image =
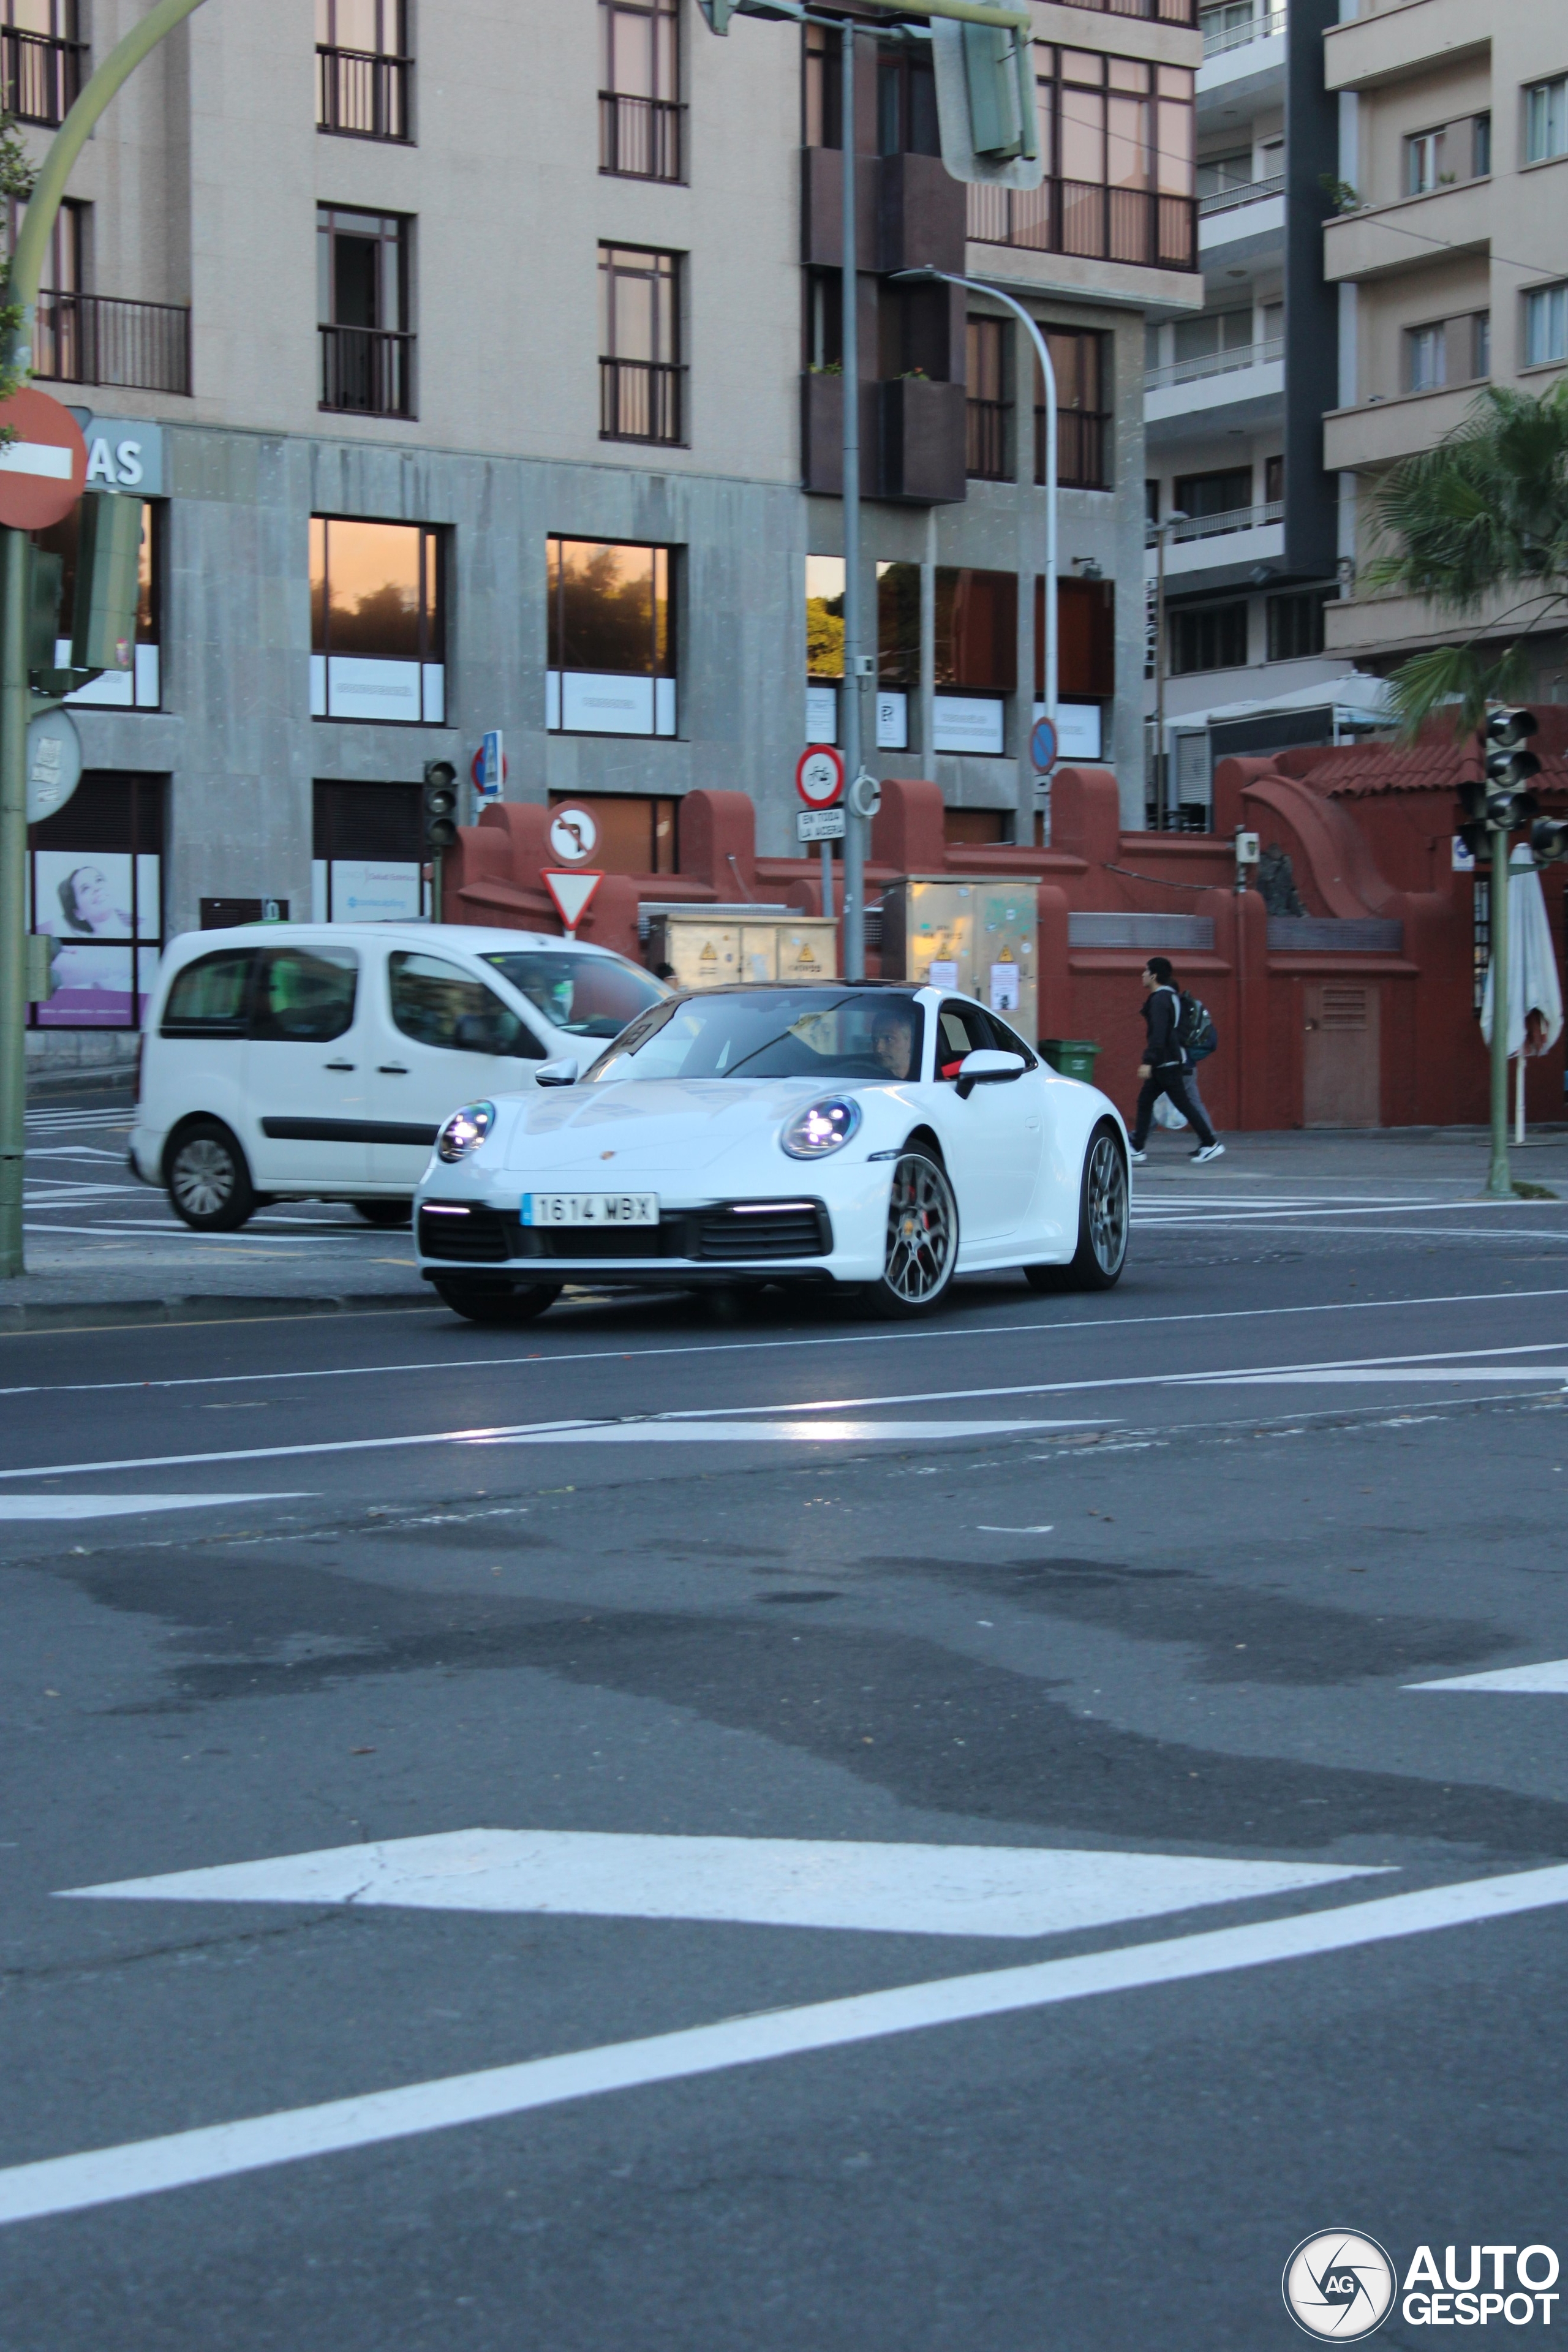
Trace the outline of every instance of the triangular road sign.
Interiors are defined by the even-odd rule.
[[[567,933],[574,931],[603,878],[602,871],[580,869],[542,869],[542,878],[553,901]]]

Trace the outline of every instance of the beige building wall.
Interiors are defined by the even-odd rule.
[[[1356,202],[1325,226],[1325,272],[1342,289],[1342,404],[1325,421],[1325,464],[1342,473],[1342,556],[1359,573],[1379,551],[1373,507],[1381,479],[1397,460],[1435,446],[1465,421],[1484,382],[1466,362],[1463,330],[1448,334],[1446,382],[1419,389],[1411,383],[1412,331],[1486,314],[1489,324],[1489,382],[1539,393],[1568,373],[1562,359],[1535,368],[1525,364],[1525,305],[1529,291],[1568,278],[1568,154],[1532,163],[1526,159],[1526,91],[1568,71],[1568,12],[1558,0],[1504,0],[1488,8],[1469,0],[1361,0],[1360,13],[1325,37],[1327,86],[1342,95],[1342,173]],[[1375,667],[1455,635],[1455,620],[1406,599],[1354,594],[1327,609],[1330,646]],[[1407,142],[1446,125],[1449,131],[1437,185],[1409,194]],[[1540,692],[1568,696],[1562,625],[1542,631],[1533,652]],[[1490,171],[1476,174],[1471,127],[1477,116],[1489,118]]]

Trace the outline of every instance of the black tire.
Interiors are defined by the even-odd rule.
[[[957,1203],[944,1168],[929,1151],[917,1148],[905,1151],[894,1164],[889,1196],[884,1270],[879,1281],[869,1286],[870,1301],[878,1312],[890,1318],[907,1319],[935,1310],[951,1288],[960,1244]]]
[[[433,1284],[440,1299],[458,1315],[479,1324],[515,1325],[531,1321],[547,1310],[560,1296],[562,1286],[556,1283],[516,1286],[444,1278]]]
[[[1130,1200],[1127,1160],[1121,1136],[1110,1120],[1104,1120],[1095,1129],[1086,1150],[1081,1176],[1078,1244],[1073,1259],[1066,1265],[1030,1265],[1022,1269],[1032,1290],[1044,1293],[1069,1290],[1105,1290],[1116,1286],[1125,1265],[1128,1244]]]
[[[413,1202],[407,1199],[355,1200],[352,1204],[359,1217],[368,1224],[377,1228],[396,1228],[407,1226],[411,1220]]]
[[[214,1118],[194,1120],[179,1132],[165,1155],[165,1186],[173,1212],[195,1232],[230,1232],[244,1226],[259,1204],[242,1148],[228,1128]]]

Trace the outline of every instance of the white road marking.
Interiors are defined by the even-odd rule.
[[[1404,1686],[1411,1690],[1568,1695],[1568,1659],[1562,1659]]]
[[[449,2077],[14,2167],[0,2172],[0,2223],[87,2209],[307,2158],[515,2115],[574,2100],[983,2018],[997,2017],[1101,1994],[1154,1987],[1523,1914],[1568,1903],[1568,1864],[1349,1904],[1283,1919],[891,1989]]]
[[[1104,1421],[1028,1420],[1025,1421],[971,1420],[881,1421],[865,1420],[707,1420],[683,1416],[679,1419],[589,1424],[504,1434],[479,1441],[489,1444],[609,1444],[732,1442],[755,1444],[777,1442],[812,1444],[879,1442],[924,1443],[936,1440],[1011,1435],[1045,1431],[1105,1426]]]
[[[1054,1525],[1037,1525],[1016,1527],[1005,1527],[978,1523],[976,1531],[1041,1535],[1054,1531]]]
[[[1289,1893],[1381,1873],[1377,1868],[1241,1861],[1096,1851],[479,1829],[332,1849],[68,1890],[70,1899],[373,1905],[427,1909],[701,1920],[888,1933],[1040,1937],[1205,1906]]]
[[[35,1383],[0,1388],[0,1395],[94,1393],[214,1385],[255,1384],[399,1375],[600,1362],[633,1362],[694,1356],[903,1345],[937,1340],[949,1344],[1020,1335],[1060,1339],[1079,1334],[1310,1315],[1392,1311],[1460,1304],[1520,1303],[1568,1297],[1568,1286],[1521,1293],[1446,1294],[1412,1298],[1335,1301],[1316,1305],[1150,1316],[1103,1316],[1062,1322],[1035,1319],[1021,1325],[989,1324],[796,1338],[581,1350],[536,1350],[524,1355],[450,1358],[368,1365],[96,1382]]]
[[[284,1494],[268,1493],[149,1494],[124,1496],[86,1494],[40,1496],[10,1493],[0,1495],[0,1522],[63,1522],[91,1518],[305,1498],[301,1493]]]
[[[1396,1382],[1452,1383],[1456,1381],[1517,1382],[1521,1381],[1568,1381],[1568,1364],[1537,1364],[1511,1367],[1459,1363],[1451,1369],[1430,1366],[1349,1367],[1184,1376],[1185,1384],[1202,1386],[1349,1385]]]

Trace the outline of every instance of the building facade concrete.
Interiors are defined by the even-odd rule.
[[[37,1062],[92,1065],[126,1057],[160,941],[238,912],[405,912],[420,904],[418,787],[427,760],[468,767],[485,730],[503,731],[510,800],[593,795],[605,814],[601,863],[673,871],[680,801],[699,788],[745,793],[764,849],[793,846],[796,757],[837,722],[808,640],[808,560],[842,556],[842,514],[819,425],[834,387],[837,272],[816,256],[838,132],[824,97],[836,67],[795,25],[741,18],[717,41],[690,0],[273,0],[263,10],[210,0],[135,78],[79,162],[41,306],[37,374],[88,422],[100,486],[147,500],[143,607],[134,678],[90,688],[75,707],[87,774],[73,803],[35,834],[35,925],[61,936],[71,973],[29,1036]],[[1028,758],[1044,498],[1034,478],[1034,362],[1013,337],[980,345],[1005,395],[977,420],[964,298],[922,313],[893,288],[893,268],[931,259],[1020,291],[1053,333],[1095,339],[1078,473],[1060,498],[1063,572],[1100,593],[1076,699],[1133,818],[1142,811],[1142,316],[1199,300],[1186,108],[1200,46],[1188,0],[1144,0],[1144,14],[1037,0],[1036,53],[1054,157],[1032,215],[937,191],[919,43],[889,39],[882,10],[858,7],[857,132],[877,225],[854,305],[870,402],[865,599],[893,709],[872,766],[936,782],[958,839],[1034,840],[1040,816]],[[36,37],[27,138],[40,153],[71,83],[141,14],[139,0],[92,0],[91,17]],[[1061,59],[1096,59],[1104,85],[1099,160],[1062,149]]]

